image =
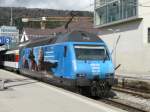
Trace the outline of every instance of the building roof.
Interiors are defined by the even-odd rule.
[[[0,26],[0,31],[3,32],[7,33],[10,32],[14,32],[12,33],[17,32],[18,34],[19,30],[16,28],[18,27],[12,26]]]
[[[32,28],[24,28],[23,31],[22,38],[21,36],[20,42],[24,42],[32,39],[42,37],[46,37],[50,36],[54,33],[53,30],[54,29],[46,29]]]
[[[54,34],[63,33],[67,32],[67,30],[63,27],[65,26],[60,26],[62,27],[58,27],[53,29],[47,29],[31,28],[25,28],[24,27],[23,32],[25,32],[25,35],[27,35],[29,40],[33,38],[40,37],[45,37],[50,36]],[[76,30],[80,31],[84,31],[96,34],[100,31],[97,29],[93,28],[93,23],[85,19],[85,20],[80,19],[82,20],[79,21],[70,23],[68,29],[68,31],[72,31]]]
[[[92,33],[96,33],[96,35],[99,31],[99,29],[95,29],[93,26],[93,23],[89,21],[85,20],[81,20],[77,22],[73,22],[69,24],[68,30],[70,31],[77,30],[84,31]],[[65,26],[61,26],[61,27],[56,28],[53,30],[57,33],[62,32],[63,33],[67,31],[64,27]]]
[[[49,35],[53,33],[53,29],[47,29],[33,28],[24,28],[23,31],[25,31],[27,35]]]

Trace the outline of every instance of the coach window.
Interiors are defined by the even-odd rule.
[[[6,55],[6,59],[4,60],[8,61],[8,55]]]
[[[148,43],[150,43],[150,28],[148,28]]]
[[[14,56],[15,55],[11,54],[11,61],[14,62]]]
[[[8,54],[8,61],[11,61],[11,56],[12,55]]]

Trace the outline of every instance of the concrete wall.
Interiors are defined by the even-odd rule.
[[[99,28],[100,30],[99,34],[104,41],[108,44],[110,52],[111,50],[112,52],[113,47],[115,44],[119,35],[121,36],[116,51],[116,57],[115,55],[114,57],[115,53],[114,51],[113,56],[114,63],[116,63],[116,65],[121,64],[121,67],[116,71],[119,73],[133,74],[142,75],[140,74],[146,75],[150,75],[150,43],[148,43],[148,28],[150,28],[150,7],[144,7],[146,6],[150,6],[150,1],[148,0],[138,0],[139,4],[138,5],[138,19],[137,19],[130,21],[123,22],[118,24],[109,25],[104,27]],[[108,29],[112,29],[114,30],[118,29],[121,31],[113,33],[112,31],[108,31]]]
[[[135,74],[150,74],[150,47],[148,43],[147,42],[147,26],[150,26],[150,24],[146,23],[146,19],[142,20],[138,20],[121,24],[120,25],[110,26],[109,27],[101,28],[99,33],[102,39],[108,44],[110,51],[112,50],[115,43],[119,35],[121,35],[116,51],[116,65],[121,64],[121,67],[116,71],[120,73]],[[112,31],[108,31],[108,29],[120,29],[120,31],[113,34]],[[113,59],[115,58],[114,56],[115,52],[113,54]]]

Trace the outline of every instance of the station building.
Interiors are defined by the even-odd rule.
[[[4,36],[9,37],[11,38],[12,42],[15,42],[19,40],[19,30],[14,26],[1,26],[0,29],[0,36]]]
[[[99,28],[99,34],[103,40],[107,43],[110,51],[112,51],[115,47],[115,53],[112,54],[115,65],[121,64],[120,68],[117,71],[117,73],[124,74],[135,74],[139,75],[143,74],[146,75],[150,75],[150,0],[95,0],[94,24],[95,28]]]
[[[1,26],[0,29],[0,45],[4,45],[5,46],[1,46],[0,49],[8,49],[14,46],[18,43],[19,39],[19,30],[14,26]]]

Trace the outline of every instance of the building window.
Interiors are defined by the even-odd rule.
[[[113,22],[119,20],[121,20],[136,16],[137,14],[137,0],[95,0],[95,20],[97,24],[95,25],[101,25]]]
[[[108,12],[107,14],[108,14],[107,22],[111,22],[115,21],[119,19],[119,11],[120,7],[119,9],[119,3],[117,1],[115,2],[110,3],[107,7],[109,8],[107,8]]]
[[[96,25],[103,24],[107,23],[107,17],[105,16],[107,16],[106,12],[107,14],[106,10],[106,6],[99,8],[96,12],[96,20],[99,20],[95,22],[97,22]]]
[[[123,19],[126,18],[132,17],[137,15],[136,14],[137,12],[136,13],[137,8],[136,10],[137,5],[136,7],[137,3],[137,0],[122,0],[121,5],[122,9]]]
[[[95,0],[95,7],[99,7],[106,4],[106,0]]]
[[[150,28],[148,28],[148,43],[150,43]]]

